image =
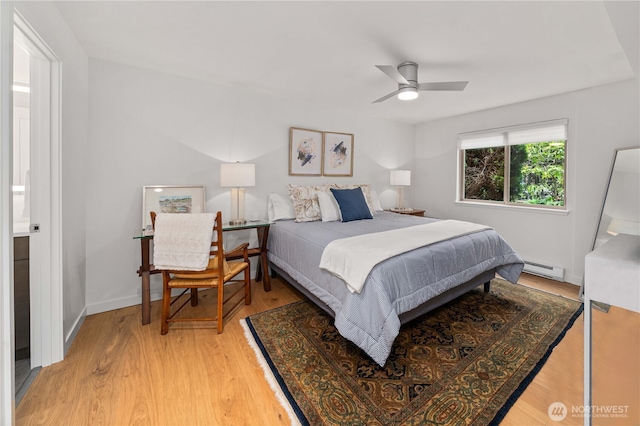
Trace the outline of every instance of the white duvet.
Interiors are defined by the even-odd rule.
[[[351,293],[359,293],[372,269],[381,262],[390,258],[415,249],[453,238],[482,231],[491,228],[487,226],[468,222],[453,220],[444,220],[421,225],[339,239],[330,242],[323,251],[320,264],[320,268],[328,271],[343,280]]]

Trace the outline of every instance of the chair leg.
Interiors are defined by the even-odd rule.
[[[192,288],[190,289],[191,301],[191,306],[197,306],[198,304],[198,289],[196,288]]]
[[[224,296],[224,283],[222,278],[218,284],[217,307],[217,331],[220,335],[223,331],[224,326],[223,321]]]
[[[169,279],[168,274],[163,272],[163,297],[161,317],[161,335],[167,334],[169,325],[168,320],[170,314],[171,296],[171,290],[168,285]]]
[[[244,272],[244,279],[245,301],[245,305],[250,305],[251,303],[251,287],[250,272],[248,267],[247,267]]]

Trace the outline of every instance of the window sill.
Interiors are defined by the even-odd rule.
[[[468,207],[476,207],[507,210],[516,211],[525,211],[531,213],[535,213],[555,215],[566,216],[571,212],[567,209],[554,209],[542,207],[531,207],[508,204],[492,203],[487,203],[472,201],[454,201],[458,205]]]

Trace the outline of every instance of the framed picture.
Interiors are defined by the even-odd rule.
[[[151,226],[150,212],[153,211],[157,213],[201,213],[205,212],[206,201],[205,198],[205,185],[190,186],[168,185],[143,186],[142,228],[145,230]]]
[[[289,176],[320,176],[322,173],[322,147],[323,133],[320,131],[290,127],[290,134],[289,161]]]
[[[323,155],[323,175],[328,176],[353,176],[353,158],[354,138],[353,134],[333,132],[324,132]]]

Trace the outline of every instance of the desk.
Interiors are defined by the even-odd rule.
[[[591,311],[591,302],[596,301],[619,307],[636,312],[640,312],[640,236],[619,234],[585,256],[585,282],[583,295],[584,301],[584,407],[592,407],[591,382],[591,348],[592,344]],[[585,413],[584,420],[584,426],[591,425],[592,417]]]
[[[256,229],[258,238],[258,247],[248,249],[248,257],[260,256],[260,261],[257,266],[255,280],[258,282],[263,281],[263,287],[266,292],[271,290],[270,278],[268,271],[267,248],[268,237],[270,226],[272,222],[262,220],[254,222],[249,221],[244,225],[235,226],[227,225],[223,226],[223,232],[250,229]],[[161,272],[155,269],[150,259],[150,243],[154,236],[144,235],[142,228],[134,233],[133,238],[139,240],[141,245],[141,265],[137,272],[141,278],[142,284],[142,325],[150,324],[150,275]],[[229,257],[230,260],[241,258],[241,256]]]

